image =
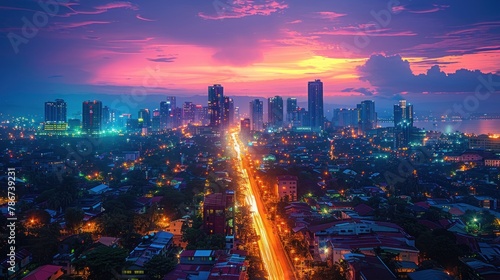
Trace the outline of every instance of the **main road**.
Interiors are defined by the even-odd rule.
[[[247,161],[243,156],[239,142],[236,136],[236,131],[231,136],[233,141],[234,149],[237,154],[239,168],[242,172],[242,178],[246,184],[245,192],[246,202],[251,208],[254,227],[257,233],[260,237],[258,243],[264,265],[268,273],[268,278],[272,280],[290,280],[295,279],[292,266],[287,258],[286,253],[279,239],[278,233],[274,231],[270,221],[261,217],[266,217],[266,210],[259,193],[258,185],[248,173],[247,170],[249,167]]]

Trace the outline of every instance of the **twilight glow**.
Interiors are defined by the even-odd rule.
[[[223,83],[229,95],[288,96],[305,96],[305,81],[320,77],[325,82],[325,97],[390,98],[408,93],[424,99],[434,94],[444,100],[450,95],[475,91],[478,75],[493,73],[493,80],[500,80],[500,2],[492,0],[473,4],[469,1],[350,0],[334,1],[272,0],[225,0],[113,1],[40,1],[57,5],[43,7],[36,1],[6,0],[0,7],[0,31],[2,35],[0,43],[2,94],[122,94],[137,86],[148,87],[148,93],[182,95],[205,94],[206,86],[215,83]]]

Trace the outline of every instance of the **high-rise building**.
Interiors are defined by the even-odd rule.
[[[375,111],[375,105],[374,101],[368,100],[366,100],[361,102],[361,103],[357,105],[358,115],[358,134],[363,135],[365,135],[367,131],[371,130],[376,128],[377,124],[377,115]]]
[[[191,102],[185,101],[187,102],[184,102],[182,113],[182,123],[185,124],[194,123],[195,121],[195,113],[196,105]]]
[[[170,102],[172,108],[177,108],[176,103],[176,97],[174,96],[167,96],[166,99],[167,102]]]
[[[202,109],[201,119],[202,121],[202,125],[205,126],[210,124],[210,120],[209,107],[207,106],[203,106]]]
[[[295,98],[288,98],[287,101],[287,106],[286,110],[287,114],[286,115],[286,119],[287,123],[292,124],[297,121],[298,121],[298,112],[297,99]]]
[[[45,123],[66,123],[67,121],[67,106],[66,102],[62,99],[56,99],[55,102],[51,101],[45,102]]]
[[[159,109],[155,109],[154,111],[153,109],[152,120],[152,131],[156,131],[156,132],[161,130],[160,119],[161,121],[161,116],[160,111]]]
[[[301,126],[306,127],[310,127],[310,115],[308,111],[304,108],[297,107],[297,115],[298,121],[297,123]]]
[[[205,118],[204,112],[204,108],[201,104],[197,104],[196,106],[195,104],[195,123],[199,125],[203,125],[203,122]]]
[[[409,147],[408,146],[411,140],[411,135],[413,127],[413,105],[409,104],[406,100],[400,100],[399,103],[394,105],[394,137],[395,145],[394,145],[396,149],[405,147]]]
[[[258,131],[262,131],[263,129],[263,102],[258,99],[256,99],[250,102],[250,112],[251,130]]]
[[[249,118],[244,118],[246,119],[242,119],[240,123],[240,134],[243,139],[247,140],[250,138],[251,132],[251,122]]]
[[[357,127],[359,123],[359,119],[358,114],[359,116],[358,108],[354,109],[346,109],[342,108],[338,109],[338,108],[333,110],[333,126],[338,127]]]
[[[228,128],[232,125],[234,124],[234,103],[233,99],[228,97],[224,97],[223,113],[222,120],[223,127],[227,129]]]
[[[223,113],[223,101],[224,103],[223,87],[219,84],[215,84],[212,86],[208,86],[208,104],[209,116],[210,120],[209,125],[212,126],[217,127],[221,125]]]
[[[183,109],[179,107],[178,109],[177,107],[173,109],[173,115],[172,113],[173,121],[173,128],[176,128],[181,126],[182,124],[182,119]]]
[[[164,130],[173,128],[173,109],[176,108],[172,105],[172,100],[168,100],[166,101],[162,101],[160,104],[160,126],[161,130]],[[174,98],[173,102],[175,102]]]
[[[278,96],[268,98],[268,121],[269,125],[275,128],[281,128],[283,125],[283,101],[282,97]]]
[[[111,126],[111,110],[108,106],[104,106],[102,109],[102,128],[105,129],[109,129]]]
[[[240,109],[237,105],[234,109],[234,121],[236,125],[236,122],[240,121]]]
[[[90,135],[93,134],[99,134],[102,128],[102,102],[95,100],[93,101],[87,101],[83,102],[82,107],[82,131]]]
[[[138,113],[138,119],[139,125],[143,128],[150,128],[151,126],[151,115],[149,109],[140,109]]]
[[[310,122],[309,125],[313,130],[322,130],[324,123],[323,98],[323,84],[320,79],[315,79],[317,80],[308,82],[308,109]]]
[[[66,131],[68,126],[67,121],[67,106],[65,101],[61,99],[56,99],[55,102],[49,101],[45,103],[45,121],[43,127],[44,131]]]

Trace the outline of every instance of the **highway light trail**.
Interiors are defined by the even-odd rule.
[[[238,166],[242,171],[242,178],[244,182],[246,202],[251,208],[252,213],[253,225],[260,238],[258,243],[264,265],[268,273],[268,279],[284,280],[282,279],[294,279],[293,273],[285,254],[286,254],[279,240],[270,223],[266,224],[262,216],[265,216],[263,203],[256,199],[257,192],[254,187],[246,169],[244,168],[242,151],[237,138],[236,137],[236,132],[232,133],[232,137],[234,144],[234,148],[237,154]]]

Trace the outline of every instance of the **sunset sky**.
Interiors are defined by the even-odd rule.
[[[344,97],[379,99],[395,99],[403,97],[418,100],[444,99],[472,93],[480,83],[478,77],[492,72],[491,80],[497,81],[495,91],[500,90],[500,2],[496,1],[360,0],[253,0],[165,0],[120,2],[88,0],[39,1],[43,3],[59,3],[44,9],[37,1],[19,0],[5,0],[0,3],[0,19],[1,94],[21,97],[25,94],[126,94],[138,87],[144,87],[148,94],[191,95],[206,94],[207,84],[222,83],[228,96],[305,96],[307,81],[320,77],[325,84],[325,98]],[[31,24],[39,24],[34,33]]]

